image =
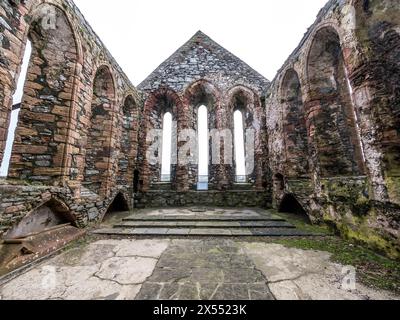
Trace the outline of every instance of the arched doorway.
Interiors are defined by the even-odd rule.
[[[302,205],[301,205],[293,194],[286,194],[283,198],[279,206],[279,211],[280,213],[291,214],[292,218],[299,220],[301,220],[307,223],[311,222],[307,213],[304,209]]]

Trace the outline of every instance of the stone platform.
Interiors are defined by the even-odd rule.
[[[317,236],[317,234],[296,229],[296,227],[275,214],[274,210],[253,209],[227,209],[203,208],[195,207],[193,208],[161,209],[144,209],[135,214],[126,217],[121,220],[103,228],[96,230],[93,233],[101,235],[120,236],[209,236],[217,237],[220,236],[229,237],[252,236],[260,237],[265,236]]]
[[[163,190],[158,186],[159,190],[150,190],[142,194],[136,199],[140,207],[152,208],[161,207],[179,207],[200,206],[217,207],[221,206],[244,207],[267,207],[271,202],[271,195],[264,191],[246,190],[234,190],[236,189],[220,191],[213,190],[203,191],[194,191],[180,192],[172,190]]]

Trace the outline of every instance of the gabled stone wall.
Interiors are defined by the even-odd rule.
[[[219,129],[221,139],[226,143],[230,143],[224,137],[224,129],[226,134],[233,138],[234,128],[234,111],[241,110],[244,120],[244,130],[254,129],[254,163],[254,170],[250,170],[247,179],[252,190],[265,191],[268,182],[265,172],[267,172],[267,139],[265,127],[264,91],[270,82],[238,58],[215,42],[200,31],[163,63],[144,81],[139,85],[139,89],[143,91],[145,101],[141,127],[145,129],[140,134],[139,158],[142,181],[141,191],[146,192],[155,184],[159,183],[161,178],[161,163],[151,164],[147,158],[150,146],[153,141],[146,139],[153,128],[161,131],[163,114],[170,111],[176,124],[173,140],[173,153],[177,155],[174,159],[175,163],[172,167],[172,174],[171,185],[172,189],[181,192],[195,190],[198,179],[198,165],[196,160],[187,165],[182,165],[182,151],[187,145],[188,137],[181,137],[188,129],[197,134],[198,118],[198,108],[203,105],[207,107],[208,113],[208,129],[212,132]],[[235,162],[234,157],[228,156],[228,148],[217,142],[212,145],[210,137],[210,156],[214,145],[225,157],[218,165],[210,157],[209,168],[209,176],[210,188],[214,190],[231,190],[235,182]],[[246,153],[249,163],[253,157],[253,151]],[[192,157],[197,151],[192,148]],[[231,162],[224,160],[230,157]]]

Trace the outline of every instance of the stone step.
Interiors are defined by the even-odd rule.
[[[5,226],[0,226],[0,240],[2,237],[4,233],[5,235],[5,233],[8,228],[4,227]]]
[[[108,229],[101,229],[93,231],[92,234],[114,236],[160,236],[198,236],[217,237],[221,236],[226,237],[239,237],[243,236],[248,237],[248,236],[255,237],[282,237],[315,236],[325,236],[323,235],[291,228],[265,228],[251,229],[247,228],[233,229],[224,228],[226,229],[204,228],[200,229],[180,228],[112,228]]]
[[[190,221],[128,221],[115,225],[114,228],[192,228],[209,228],[213,229],[224,228],[291,228],[296,228],[291,224],[284,221],[195,221]]]
[[[147,221],[145,222],[154,221],[164,222],[169,221],[169,222],[186,221],[193,221],[200,222],[215,221],[232,222],[263,221],[285,221],[285,219],[274,215],[258,216],[207,216],[203,215],[195,216],[184,216],[180,215],[172,216],[160,216],[138,215],[133,216],[129,217],[123,219],[124,222],[133,221]]]

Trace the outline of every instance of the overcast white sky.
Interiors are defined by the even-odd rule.
[[[131,80],[135,86],[142,81],[159,65],[198,31],[202,31],[243,60],[271,81],[274,77],[277,71],[298,44],[309,26],[313,23],[319,10],[324,6],[327,0],[140,0],[75,0],[75,2],[91,25]]]
[[[307,29],[314,21],[318,12],[328,0],[159,0],[74,0],[78,7],[133,83],[137,85],[142,81],[156,68],[199,30],[205,33],[224,47],[236,55],[270,80],[274,78],[277,71],[299,43]],[[17,124],[18,111],[14,111],[12,116],[5,156],[0,169],[0,176],[6,175],[13,141],[14,130]],[[22,71],[18,88],[14,98],[14,104],[21,100],[24,79],[25,75]],[[26,51],[25,65],[29,60],[30,50]]]

